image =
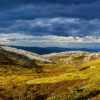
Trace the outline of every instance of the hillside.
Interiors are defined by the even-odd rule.
[[[92,53],[80,51],[73,51],[67,52],[55,53],[43,55],[41,55],[29,52],[23,50],[10,47],[1,47],[0,50],[0,100],[99,100],[100,98],[100,53]]]
[[[68,52],[54,53],[42,55],[42,57],[47,58],[45,59],[50,59],[51,61],[55,63],[55,62],[60,63],[72,64],[76,62],[77,63],[85,62],[95,59],[100,58],[100,53],[94,53],[79,51],[68,51]]]
[[[41,56],[35,53],[34,53],[20,49],[15,48],[11,47],[1,46],[1,48],[5,51],[9,52],[14,53],[17,55],[19,55],[27,58],[31,60],[35,60],[43,62],[49,62],[49,60],[47,59],[42,58]]]
[[[64,47],[66,48],[62,47],[32,47],[18,46],[10,46],[10,47],[19,49],[23,49],[23,50],[31,52],[42,55],[47,54],[48,54],[52,53],[57,52],[55,53],[64,52],[68,51],[66,52],[71,51],[78,51],[91,52],[100,52],[100,47],[99,46],[96,48],[87,48],[89,47],[85,48],[81,48],[83,47],[78,48],[72,47],[74,48],[70,48]]]

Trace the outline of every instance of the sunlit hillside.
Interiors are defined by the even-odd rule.
[[[99,100],[100,98],[100,53],[79,52],[66,52],[54,54],[44,55],[37,55],[42,59],[46,59],[47,62],[35,59],[30,59],[26,56],[16,52],[12,51],[13,49],[10,48],[10,51],[6,50],[5,49],[1,47],[0,50],[0,100]],[[18,51],[20,52],[19,48]]]

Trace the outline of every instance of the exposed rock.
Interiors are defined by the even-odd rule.
[[[73,63],[73,59],[77,59],[76,60],[78,59],[82,61],[80,62],[84,62],[89,61],[95,59],[100,58],[100,52],[98,53],[94,53],[79,51],[71,51],[67,52],[55,53],[54,53],[43,55],[41,56],[48,59],[58,59],[59,57],[60,61],[63,61],[65,63],[69,63],[67,64]],[[65,58],[67,59],[62,59]]]
[[[60,57],[70,57],[68,56],[73,57],[71,56],[76,57],[86,54],[90,53],[89,52],[77,51],[67,51],[69,52],[64,52],[56,53],[46,54],[41,57],[47,58]]]
[[[87,61],[94,60],[92,59],[100,58],[100,53],[90,53],[84,58],[84,62]]]

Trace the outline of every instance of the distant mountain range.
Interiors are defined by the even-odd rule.
[[[41,54],[47,54],[56,52],[59,53],[57,52],[71,51],[81,51],[94,52],[100,52],[100,49],[84,48],[67,48],[53,47],[44,47],[46,48],[42,47],[30,47],[16,46],[12,46],[19,49],[27,50],[25,51],[30,51],[34,53]]]
[[[21,49],[35,53],[43,55],[42,54],[56,53],[55,52],[57,53],[59,52],[70,51],[80,51],[93,52],[100,52],[100,49],[98,48],[68,48],[54,47],[31,47],[17,46],[9,46],[12,47],[16,48]]]

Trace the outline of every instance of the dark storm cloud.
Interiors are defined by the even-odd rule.
[[[0,32],[3,33],[20,33],[36,35],[50,35],[69,36],[81,36],[93,35],[100,36],[99,32],[100,32],[100,9],[100,0],[0,0]],[[72,19],[67,19],[66,18],[72,18],[73,20],[72,24],[67,21]],[[54,19],[58,19],[56,23],[56,21],[53,22]],[[74,21],[75,19],[75,23]]]
[[[44,4],[42,3],[56,4],[63,4],[67,5],[76,4],[85,4],[97,2],[99,0],[0,0],[0,7],[3,8],[4,8],[17,5],[22,4],[34,4],[41,3]]]
[[[77,17],[89,19],[100,18],[100,14],[99,12],[100,8],[100,4],[99,0],[0,0],[0,18],[1,20],[5,19],[9,20],[22,19],[34,19],[38,17],[38,18],[40,17],[44,18],[45,16],[45,18],[50,17]]]
[[[98,19],[90,20],[86,20],[78,18],[69,18],[60,17],[56,18],[39,18],[32,20],[19,20],[11,21],[7,22],[10,24],[6,25],[5,25],[1,27],[0,28],[0,32],[5,33],[20,33],[34,35],[40,35],[38,36],[47,35],[51,35],[66,36],[66,37],[69,36],[76,36],[74,37],[79,36],[79,37],[90,36],[100,36],[100,20]]]

